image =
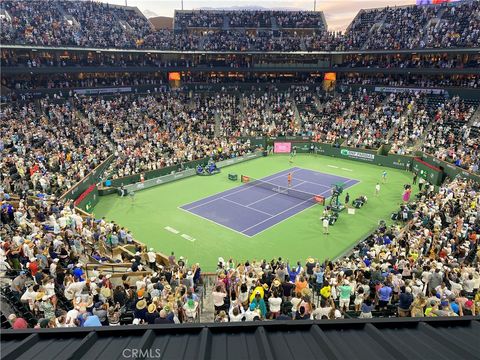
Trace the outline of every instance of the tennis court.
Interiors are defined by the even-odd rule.
[[[179,207],[186,211],[249,237],[253,236],[317,204],[315,197],[320,196],[327,198],[331,196],[333,184],[343,184],[345,190],[360,182],[357,180],[296,167],[294,167],[257,180],[253,180],[238,187],[222,192]],[[288,173],[292,173],[292,185],[288,187],[287,177]]]

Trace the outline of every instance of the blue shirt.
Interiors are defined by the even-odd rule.
[[[81,268],[77,267],[76,267],[73,272],[74,277],[80,279],[82,279],[83,271]]]
[[[90,315],[85,321],[83,325],[83,327],[87,327],[102,326],[102,325],[97,315]]]
[[[320,284],[323,283],[324,277],[324,272],[320,271],[318,272],[314,272],[314,274],[316,277],[316,282]]]
[[[388,301],[392,292],[392,290],[391,288],[387,286],[384,286],[378,291],[379,295],[379,300],[384,301]]]
[[[459,307],[457,303],[453,302],[451,302],[450,305],[451,309],[457,314],[459,313]]]

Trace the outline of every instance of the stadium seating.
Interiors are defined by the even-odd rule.
[[[480,185],[465,178],[480,174],[480,101],[471,95],[480,86],[479,55],[470,53],[480,45],[479,0],[449,5],[390,7],[360,11],[345,32],[329,32],[322,12],[298,11],[199,10],[174,12],[173,29],[156,30],[138,9],[89,1],[4,1],[0,3],[2,55],[2,106],[0,114],[0,270],[3,279],[0,296],[16,318],[1,310],[1,328],[21,328],[25,326],[47,328],[96,325],[167,324],[206,321],[224,322],[284,319],[307,320],[384,317],[466,316],[480,313],[479,217]],[[379,156],[389,154],[417,156],[418,150],[445,162],[440,164],[463,171],[434,188],[421,178],[417,198],[402,203],[392,215],[393,226],[381,222],[377,229],[345,256],[320,262],[316,254],[295,264],[280,258],[246,261],[219,257],[215,273],[205,274],[198,263],[190,264],[182,257],[166,256],[145,247],[121,224],[93,217],[77,208],[79,198],[89,189],[116,192],[128,177],[141,182],[152,172],[183,170],[199,159],[230,160],[255,152],[255,137],[309,137],[312,154],[316,143],[347,147],[351,150],[368,149]],[[104,175],[87,184],[86,176],[105,163]],[[329,90],[324,79],[325,69],[337,72]],[[366,203],[366,196],[353,204],[359,209]],[[334,53],[312,55],[307,52],[327,50]],[[169,78],[181,73],[181,81]],[[40,46],[59,49],[29,49]]]
[[[217,11],[213,10],[177,11],[174,18],[174,30],[155,30],[144,16],[131,8],[92,2],[68,1],[53,1],[22,3],[8,0],[2,2],[2,43],[7,44],[24,44],[50,46],[84,46],[102,48],[137,48],[171,50],[300,51],[304,50],[397,49],[475,47],[479,46],[478,1],[470,1],[450,6],[411,6],[364,10],[360,12],[344,34],[327,32],[327,26],[322,12],[296,11]],[[246,29],[256,30],[247,33]]]

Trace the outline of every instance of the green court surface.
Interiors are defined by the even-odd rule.
[[[397,210],[402,200],[403,185],[412,182],[412,175],[405,171],[386,168],[388,175],[386,184],[381,184],[380,196],[374,197],[375,184],[381,182],[382,172],[386,169],[380,166],[318,155],[300,154],[295,159],[293,164],[289,164],[289,157],[284,155],[274,155],[249,161],[225,168],[216,176],[195,176],[137,192],[133,201],[128,197],[121,198],[115,194],[102,197],[93,212],[97,218],[104,216],[131,230],[135,238],[158,251],[168,255],[174,251],[177,258],[182,255],[188,259],[190,264],[198,261],[204,270],[211,271],[216,268],[218,257],[233,258],[238,261],[278,257],[289,259],[291,263],[299,260],[303,262],[310,256],[320,260],[332,259],[344,253],[375,229],[380,219],[389,221],[391,212]],[[330,227],[330,235],[323,235],[320,218],[323,209],[323,205],[316,205],[252,237],[248,237],[199,217],[179,209],[180,206],[241,185],[239,181],[233,182],[227,179],[228,172],[261,178],[293,167],[299,167],[360,180],[359,183],[348,189],[351,201],[362,194],[368,196],[368,203],[353,215],[349,215],[346,210],[342,211],[337,223]],[[343,203],[345,192],[340,196]]]

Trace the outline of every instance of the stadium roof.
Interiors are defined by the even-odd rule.
[[[394,318],[316,321],[278,321],[246,323],[128,326],[89,328],[73,328],[14,330],[4,330],[1,337],[2,359],[110,359],[133,358],[132,351],[137,350],[136,355],[143,354],[143,358],[180,359],[261,359],[269,360],[280,359],[294,360],[331,359],[403,359],[407,360],[420,359],[480,359],[478,343],[480,339],[480,318],[468,317],[450,318]]]

